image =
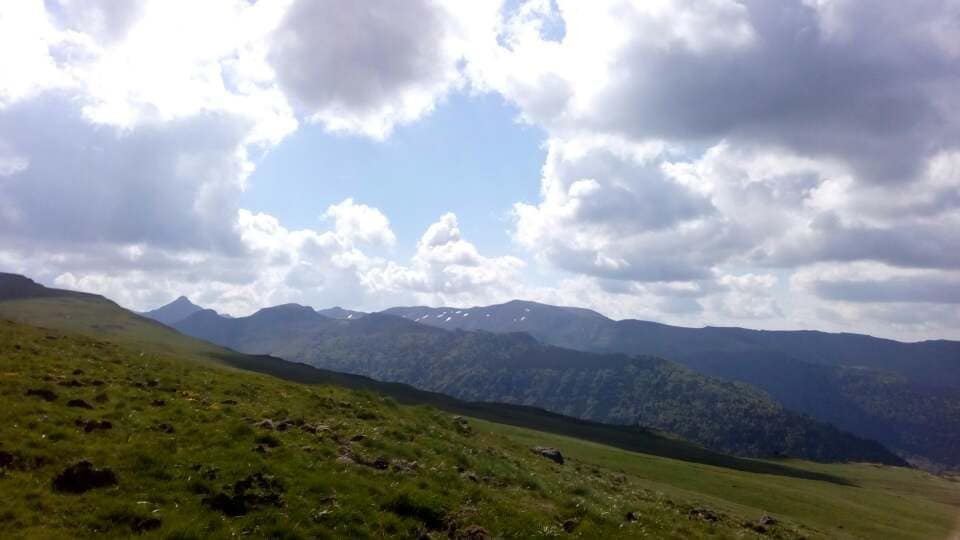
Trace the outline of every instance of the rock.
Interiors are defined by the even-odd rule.
[[[270,475],[265,475],[258,472],[238,481],[214,495],[205,498],[202,502],[211,508],[233,517],[245,515],[251,510],[267,506],[282,507],[284,487],[281,481]]]
[[[462,529],[458,529],[453,536],[457,540],[489,540],[492,538],[489,532],[484,528],[478,525],[470,525]]]
[[[716,513],[709,509],[704,507],[695,507],[690,510],[689,515],[692,517],[698,518],[710,522],[715,522],[719,521],[720,517]]]
[[[48,389],[28,389],[25,394],[27,396],[34,396],[42,398],[46,401],[51,402],[57,400],[58,398],[57,394],[52,391]]]
[[[559,450],[555,448],[549,447],[534,447],[532,451],[540,455],[557,463],[562,465],[565,461],[563,456]]]
[[[264,419],[255,425],[262,429],[271,430],[275,430],[276,427],[273,421],[269,419]]]
[[[478,477],[474,472],[470,471],[465,471],[461,473],[461,476],[471,481],[476,483],[480,481]]]
[[[305,424],[302,426],[300,426],[300,429],[307,433],[316,434],[318,429],[314,426],[310,424]]]
[[[563,520],[562,527],[566,533],[572,533],[576,529],[579,524],[579,520],[571,518],[564,521]]]
[[[83,493],[92,489],[117,485],[118,481],[114,472],[108,468],[97,469],[88,461],[84,460],[67,468],[54,479],[52,484],[55,491],[70,493]]]
[[[625,517],[626,521],[630,522],[634,522],[639,521],[640,517],[640,516],[639,512],[631,511],[627,513]]]
[[[108,421],[89,420],[77,419],[74,423],[79,427],[80,427],[87,433],[99,430],[107,430],[112,429],[112,423]]]
[[[417,461],[413,461],[402,459],[394,459],[391,463],[392,469],[397,472],[413,472],[419,469],[419,465]]]
[[[462,434],[467,435],[472,433],[472,428],[469,423],[466,419],[460,416],[455,416],[453,419],[455,428],[458,433]]]
[[[767,514],[763,514],[760,519],[759,522],[760,525],[766,527],[772,526],[777,524],[778,520],[771,516]]]
[[[130,525],[132,530],[139,535],[161,527],[162,523],[160,519],[153,517],[146,518],[134,518]]]
[[[362,434],[357,434],[350,438],[351,443],[352,442],[358,442],[363,440],[367,437],[366,436]]]
[[[295,426],[295,422],[290,419],[285,419],[275,424],[275,429],[278,431],[285,431]]]
[[[93,406],[88,403],[84,400],[80,399],[70,399],[66,404],[67,407],[80,408],[85,409],[89,409],[87,410],[93,409]]]
[[[384,457],[381,456],[374,459],[369,465],[374,468],[380,470],[387,470],[390,466],[390,462]]]

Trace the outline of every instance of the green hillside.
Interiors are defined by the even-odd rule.
[[[598,423],[568,417],[535,408],[501,403],[461,401],[443,394],[419,390],[403,384],[382,382],[366,377],[331,371],[267,356],[246,355],[180,334],[167,327],[135,314],[100,296],[43,287],[22,276],[0,273],[0,316],[32,325],[65,330],[126,345],[139,354],[155,354],[169,356],[199,364],[213,364],[266,374],[293,382],[334,385],[343,388],[377,392],[405,404],[429,405],[448,412],[585,439],[625,449],[700,463],[722,466],[747,471],[837,481],[838,479],[768,462],[742,459],[711,451],[686,441],[647,429]]]
[[[373,314],[352,321],[328,319],[303,306],[288,305],[265,309],[247,318],[227,319],[208,311],[196,313],[174,325],[182,332],[249,353],[265,353],[331,370],[360,374],[384,381],[395,381],[470,401],[491,401],[540,407],[568,416],[613,424],[646,426],[673,433],[717,451],[752,457],[785,455],[825,461],[868,461],[892,464],[905,463],[876,442],[862,439],[785,409],[764,393],[746,385],[703,376],[675,363],[658,358],[592,354],[540,344],[524,333],[500,334],[441,330],[391,315]]]
[[[934,470],[960,468],[960,351],[960,343],[951,341],[900,342],[863,335],[802,331],[761,331],[738,328],[688,328],[636,320],[614,321],[590,310],[546,305],[532,302],[514,301],[505,304],[465,309],[416,307],[394,308],[385,311],[420,323],[450,330],[458,329],[504,333],[527,332],[543,343],[585,351],[659,356],[678,362],[699,373],[748,384],[766,392],[787,409],[797,411],[864,438],[875,440],[914,463]]]
[[[309,538],[419,537],[434,538],[540,538],[562,536],[593,538],[880,538],[944,538],[960,505],[958,484],[913,470],[878,466],[790,464],[835,481],[815,480],[749,472],[627,452],[574,439],[453,416],[428,407],[400,405],[383,395],[330,386],[298,384],[180,356],[144,351],[144,347],[4,321],[0,323],[0,483],[6,502],[0,513],[0,535],[6,538],[126,537],[135,533],[158,538],[224,538],[228,537]],[[562,466],[530,450],[545,443],[559,448],[566,459]],[[274,429],[260,427],[270,418]],[[86,460],[91,468],[75,467]]]

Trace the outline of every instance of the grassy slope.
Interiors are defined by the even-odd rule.
[[[364,377],[323,370],[274,358],[243,355],[175,332],[167,327],[124,310],[111,301],[95,295],[75,294],[71,295],[0,301],[0,316],[35,325],[78,332],[99,338],[105,338],[134,347],[137,352],[173,355],[198,362],[210,362],[212,358],[220,363],[247,371],[257,371],[293,381],[314,384],[333,384],[342,387],[380,392],[407,404],[426,404],[451,412],[513,425],[577,437],[616,446],[624,449],[755,472],[802,477],[813,477],[828,481],[842,481],[828,475],[819,475],[774,463],[739,458],[710,451],[688,442],[645,429],[610,425],[574,419],[534,408],[514,405],[464,402],[441,394],[418,390],[406,385],[380,382]]]
[[[211,538],[241,536],[288,538],[416,537],[424,532],[440,539],[476,524],[506,538],[533,538],[560,535],[565,522],[582,538],[628,538],[644,532],[658,538],[752,537],[742,523],[760,516],[750,513],[730,514],[713,523],[692,512],[695,501],[662,496],[646,488],[645,480],[571,459],[562,467],[530,452],[526,444],[481,428],[462,435],[450,415],[429,408],[401,406],[384,396],[327,386],[307,386],[151,353],[141,356],[135,349],[85,337],[0,320],[0,450],[16,456],[13,465],[0,473],[0,488],[5,495],[0,515],[0,537],[52,538],[101,535],[124,538],[151,518],[160,520],[147,536],[162,538]],[[279,480],[282,504],[251,509],[246,515],[228,518],[203,503],[204,499],[257,472]],[[75,495],[56,493],[50,484],[59,471],[83,458],[115,472],[120,484]],[[263,417],[300,419],[330,428],[315,435],[295,428],[283,432],[258,429],[253,423]],[[770,531],[773,537],[792,538],[816,534],[786,519]],[[361,463],[379,459],[417,461],[413,471],[381,470]],[[74,424],[76,419],[111,421],[113,429],[86,433]],[[30,388],[47,388],[59,396],[52,402],[24,395]],[[93,411],[67,407],[67,399],[82,399],[94,405]],[[460,473],[458,467],[476,473],[477,482]],[[626,522],[625,514],[637,511],[639,521]],[[352,464],[337,458],[348,452],[356,459]],[[173,434],[158,429],[163,423],[174,427]],[[266,452],[256,452],[257,444],[272,447]],[[75,379],[82,387],[59,385]],[[366,438],[351,443],[358,433]]]
[[[520,444],[561,446],[571,456],[588,465],[620,471],[637,477],[645,487],[670,497],[694,499],[719,510],[748,515],[762,510],[778,516],[786,515],[800,521],[818,533],[831,538],[945,538],[960,515],[960,481],[936,476],[918,470],[861,464],[829,465],[791,460],[792,465],[816,472],[840,475],[850,481],[851,486],[765,475],[751,475],[707,465],[684,463],[658,457],[632,453],[585,441],[490,423],[481,422],[479,427],[504,435]]]
[[[310,388],[206,364],[208,357],[224,350],[193,340],[172,341],[166,328],[118,313],[114,307],[89,316],[65,299],[0,302],[0,314],[96,334],[106,333],[127,345],[116,348],[121,364],[94,362],[113,372],[110,378],[179,378],[178,397],[166,407],[154,410],[142,390],[124,387],[105,405],[90,413],[20,398],[25,384],[51,372],[68,377],[68,357],[57,350],[62,341],[45,339],[47,333],[18,327],[15,333],[32,333],[38,352],[32,362],[0,346],[0,381],[5,405],[0,427],[0,451],[20,445],[29,453],[52,456],[58,461],[35,471],[8,471],[2,491],[25,494],[7,513],[0,512],[0,537],[3,530],[62,536],[78,522],[83,532],[109,526],[118,535],[129,533],[129,525],[112,523],[126,514],[144,515],[141,505],[166,515],[161,537],[177,528],[187,536],[225,535],[244,530],[343,535],[344,529],[335,530],[307,515],[322,497],[310,488],[335,478],[329,489],[343,489],[335,503],[338,514],[322,514],[360,534],[393,534],[423,526],[419,520],[403,518],[383,509],[398,488],[420,489],[415,495],[427,500],[463,479],[443,469],[409,479],[355,465],[336,470],[337,443],[309,441],[318,450],[305,457],[297,453],[306,433],[282,433],[282,446],[267,458],[250,452],[256,433],[248,433],[246,420],[283,412],[342,426],[341,436],[349,435],[353,422],[360,431],[381,430],[361,451],[405,455],[426,463],[416,452],[432,451],[445,466],[465,458],[470,468],[489,472],[499,469],[502,475],[471,489],[490,490],[480,504],[460,502],[481,509],[473,520],[500,534],[522,536],[554,531],[570,511],[596,512],[576,530],[585,538],[601,533],[635,535],[642,529],[654,537],[739,536],[751,533],[741,525],[767,510],[783,520],[778,534],[812,537],[944,538],[960,506],[960,490],[956,483],[909,470],[861,465],[828,466],[791,461],[792,468],[846,479],[855,486],[748,472],[639,454],[569,438],[478,421],[476,438],[465,442],[428,426],[450,422],[448,416],[420,407],[396,407],[376,396],[323,386]],[[259,466],[287,481],[287,508],[282,512],[265,512],[224,522],[196,502],[203,496],[191,493],[188,466],[209,456],[221,470],[219,480],[208,482],[214,490]],[[49,480],[70,457],[80,456],[117,460],[122,486],[110,495],[70,497],[48,493]],[[127,417],[137,422],[105,433],[83,434],[71,424],[78,411],[92,418]],[[526,451],[533,442],[555,443],[575,459],[571,466],[556,467]],[[189,424],[173,436],[156,434],[148,428],[166,413]],[[324,408],[329,399],[375,410],[380,419],[371,423],[354,419],[350,408]],[[688,515],[691,506],[699,503],[726,515],[718,525]],[[235,407],[218,407],[217,395],[243,394],[249,399]],[[644,514],[640,525],[623,523],[619,512],[635,506]],[[415,442],[383,435],[398,426],[411,426]],[[441,512],[456,511],[447,504],[458,498],[447,492],[438,503]],[[151,505],[130,504],[140,494],[150,494]],[[92,389],[61,389],[61,405],[70,392],[91,393]],[[37,430],[57,433],[55,443],[38,437]],[[323,469],[315,479],[303,474],[313,466]],[[173,461],[150,465],[150,455]],[[783,464],[735,460],[780,468]],[[67,449],[47,453],[53,443]],[[124,485],[132,472],[137,484]],[[129,436],[136,444],[121,447]],[[483,447],[479,457],[469,450]]]

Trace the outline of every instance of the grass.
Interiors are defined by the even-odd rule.
[[[730,458],[648,433],[575,422],[528,408],[467,404],[432,394],[281,362],[266,363],[182,336],[103,301],[46,298],[0,302],[0,315],[31,323],[0,322],[0,449],[17,460],[0,471],[0,538],[125,537],[136,533],[155,538],[223,538],[237,536],[281,538],[467,537],[471,527],[482,527],[495,537],[512,538],[947,538],[960,510],[960,483],[908,469],[858,464],[822,465],[799,461],[761,461]],[[83,458],[117,473],[118,485],[72,496],[53,491],[53,477]],[[460,433],[450,413],[408,402],[424,402],[497,422],[470,419],[470,434]],[[569,461],[561,467],[530,452],[530,446],[560,447]],[[298,384],[228,366],[266,370],[290,379],[376,389],[396,396],[326,384]],[[302,421],[312,429],[265,430],[256,425],[263,419]],[[86,431],[76,420],[110,421],[112,428]],[[24,395],[28,389],[48,389],[59,395],[55,401]],[[777,521],[760,533],[756,529],[764,513]],[[83,399],[93,410],[66,407],[71,399]],[[246,504],[243,516],[225,510]]]
[[[172,355],[202,363],[216,362],[245,371],[260,372],[291,381],[312,384],[330,384],[342,387],[367,390],[390,396],[403,404],[425,404],[456,414],[593,441],[633,451],[747,471],[818,479],[843,483],[843,479],[770,462],[738,458],[712,451],[671,435],[643,428],[604,424],[572,418],[531,407],[496,403],[465,402],[442,394],[419,390],[404,384],[380,382],[363,376],[344,374],[269,357],[242,354],[180,334],[165,326],[136,315],[99,296],[45,289],[46,293],[56,295],[14,300],[0,301],[0,317],[6,317],[33,325],[68,330],[129,345],[142,354],[150,353]]]
[[[161,355],[145,354],[112,342],[4,321],[0,325],[0,451],[16,457],[0,476],[5,505],[0,512],[0,538],[125,537],[135,533],[158,538],[223,538],[243,535],[274,538],[456,537],[477,526],[504,538],[582,537],[737,538],[753,533],[742,524],[760,516],[728,512],[720,521],[708,521],[691,514],[692,502],[664,497],[643,487],[638,478],[573,460],[561,467],[533,453],[526,444],[478,426],[462,434],[452,416],[428,407],[402,406],[380,395],[326,386],[308,386]],[[74,495],[53,490],[53,479],[65,468],[83,459],[115,473],[119,484]],[[785,520],[770,532],[779,538],[816,537],[801,525]],[[263,418],[314,426],[316,433],[295,427],[280,431],[256,427]],[[85,432],[76,420],[110,421],[112,428]],[[31,388],[47,388],[58,395],[53,402],[24,394]],[[92,411],[65,406],[71,398],[97,404]],[[636,521],[626,521],[627,512],[635,512]],[[243,512],[230,505],[242,500]]]
[[[944,539],[960,517],[960,482],[913,469],[863,464],[832,465],[790,460],[791,466],[847,479],[848,485],[765,474],[750,474],[726,468],[691,463],[635,453],[576,439],[486,422],[478,421],[479,428],[503,435],[522,445],[552,445],[560,448],[584,466],[621,472],[636,478],[643,487],[672,498],[691,499],[721,511],[747,515],[763,513],[790,518],[803,523],[818,534],[831,538]]]

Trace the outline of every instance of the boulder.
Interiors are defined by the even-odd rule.
[[[531,448],[533,452],[553,461],[558,464],[563,465],[565,461],[563,455],[558,449],[550,447],[538,447]]]
[[[703,507],[693,507],[689,513],[690,517],[697,518],[701,519],[708,522],[716,522],[720,520],[720,516],[713,511],[707,508]]]
[[[472,428],[469,423],[466,419],[460,416],[455,416],[453,419],[455,428],[457,432],[464,435],[468,435],[472,433]]]
[[[213,495],[205,498],[203,502],[212,509],[216,510],[233,517],[246,515],[249,511],[267,506],[282,507],[284,487],[282,483],[275,477],[258,472],[236,482],[232,485]]]

